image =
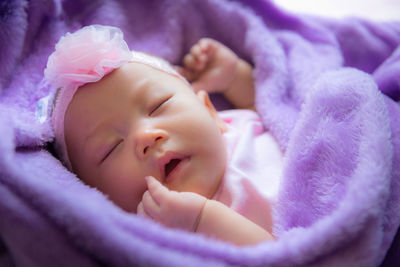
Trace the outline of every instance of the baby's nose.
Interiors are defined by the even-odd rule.
[[[156,144],[162,141],[165,141],[168,137],[168,135],[166,131],[159,129],[149,128],[145,128],[138,131],[136,141],[136,153],[139,158],[142,159],[149,153],[151,149],[155,147]]]

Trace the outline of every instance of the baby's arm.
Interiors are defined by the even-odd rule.
[[[274,238],[270,233],[258,225],[226,206],[220,202],[213,200],[207,200],[201,214],[197,228],[197,232],[207,236],[214,237],[220,240],[228,241],[237,245],[250,245],[259,243],[263,241],[273,240]]]
[[[190,231],[201,233],[214,238],[230,242],[239,245],[247,245],[259,243],[259,242],[273,239],[272,235],[256,224],[219,202],[212,200],[208,200],[204,197],[195,193],[170,191],[155,179],[151,177],[147,181],[149,190],[144,195],[142,201],[138,206],[138,214],[144,215],[169,227],[178,228]]]
[[[254,109],[254,82],[252,74],[253,69],[251,65],[238,57],[232,50],[220,43],[214,40],[207,38],[203,38],[191,48],[190,52],[184,57],[184,68],[179,70],[192,84],[195,91],[204,90],[208,92],[221,92],[236,108],[245,108]]]

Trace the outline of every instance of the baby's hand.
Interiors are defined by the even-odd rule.
[[[214,40],[207,38],[203,38],[191,48],[190,52],[183,59],[184,67],[177,70],[192,84],[195,91],[204,90],[208,92],[224,92],[231,84],[235,75],[236,70],[239,58],[229,48]]]
[[[197,225],[201,215],[202,210],[206,202],[206,198],[198,194],[189,192],[178,192],[169,190],[153,177],[146,177],[148,189],[143,195],[142,199],[137,208],[137,214],[143,215],[161,223],[168,227],[177,228],[189,231],[196,231]]]

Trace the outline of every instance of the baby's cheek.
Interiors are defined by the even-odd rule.
[[[129,157],[125,157],[124,150],[115,157],[110,159],[102,165],[101,176],[101,186],[99,186],[99,190],[105,194],[117,205],[129,212],[136,212],[137,207],[140,202],[143,195],[147,188],[143,173],[147,172],[131,158],[129,161]]]
[[[144,186],[134,182],[134,179],[126,178],[122,176],[115,175],[112,177],[108,177],[104,179],[102,185],[98,189],[103,193],[108,196],[111,201],[118,206],[125,210],[129,212],[136,212],[137,207],[141,200],[143,193],[147,190]]]

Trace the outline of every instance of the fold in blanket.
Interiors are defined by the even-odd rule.
[[[374,23],[357,19],[332,20],[286,13],[268,1],[244,0],[240,1],[212,0],[142,1],[58,0],[5,0],[0,5],[0,93],[0,266],[127,266],[136,265],[173,266],[217,266],[236,265],[259,266],[370,266],[394,266],[400,262],[399,228],[400,222],[400,107],[398,101],[400,97],[400,22]],[[48,145],[54,134],[48,122],[42,123],[35,119],[36,102],[51,91],[42,81],[45,63],[61,35],[89,24],[120,26],[131,49],[141,50],[161,56],[174,63],[179,63],[182,57],[199,38],[207,36],[224,43],[253,65],[256,88],[256,105],[264,124],[277,139],[285,155],[285,164],[277,206],[274,212],[276,241],[242,248],[182,231],[170,229],[123,211],[114,205],[101,193],[85,185],[52,155]]]

